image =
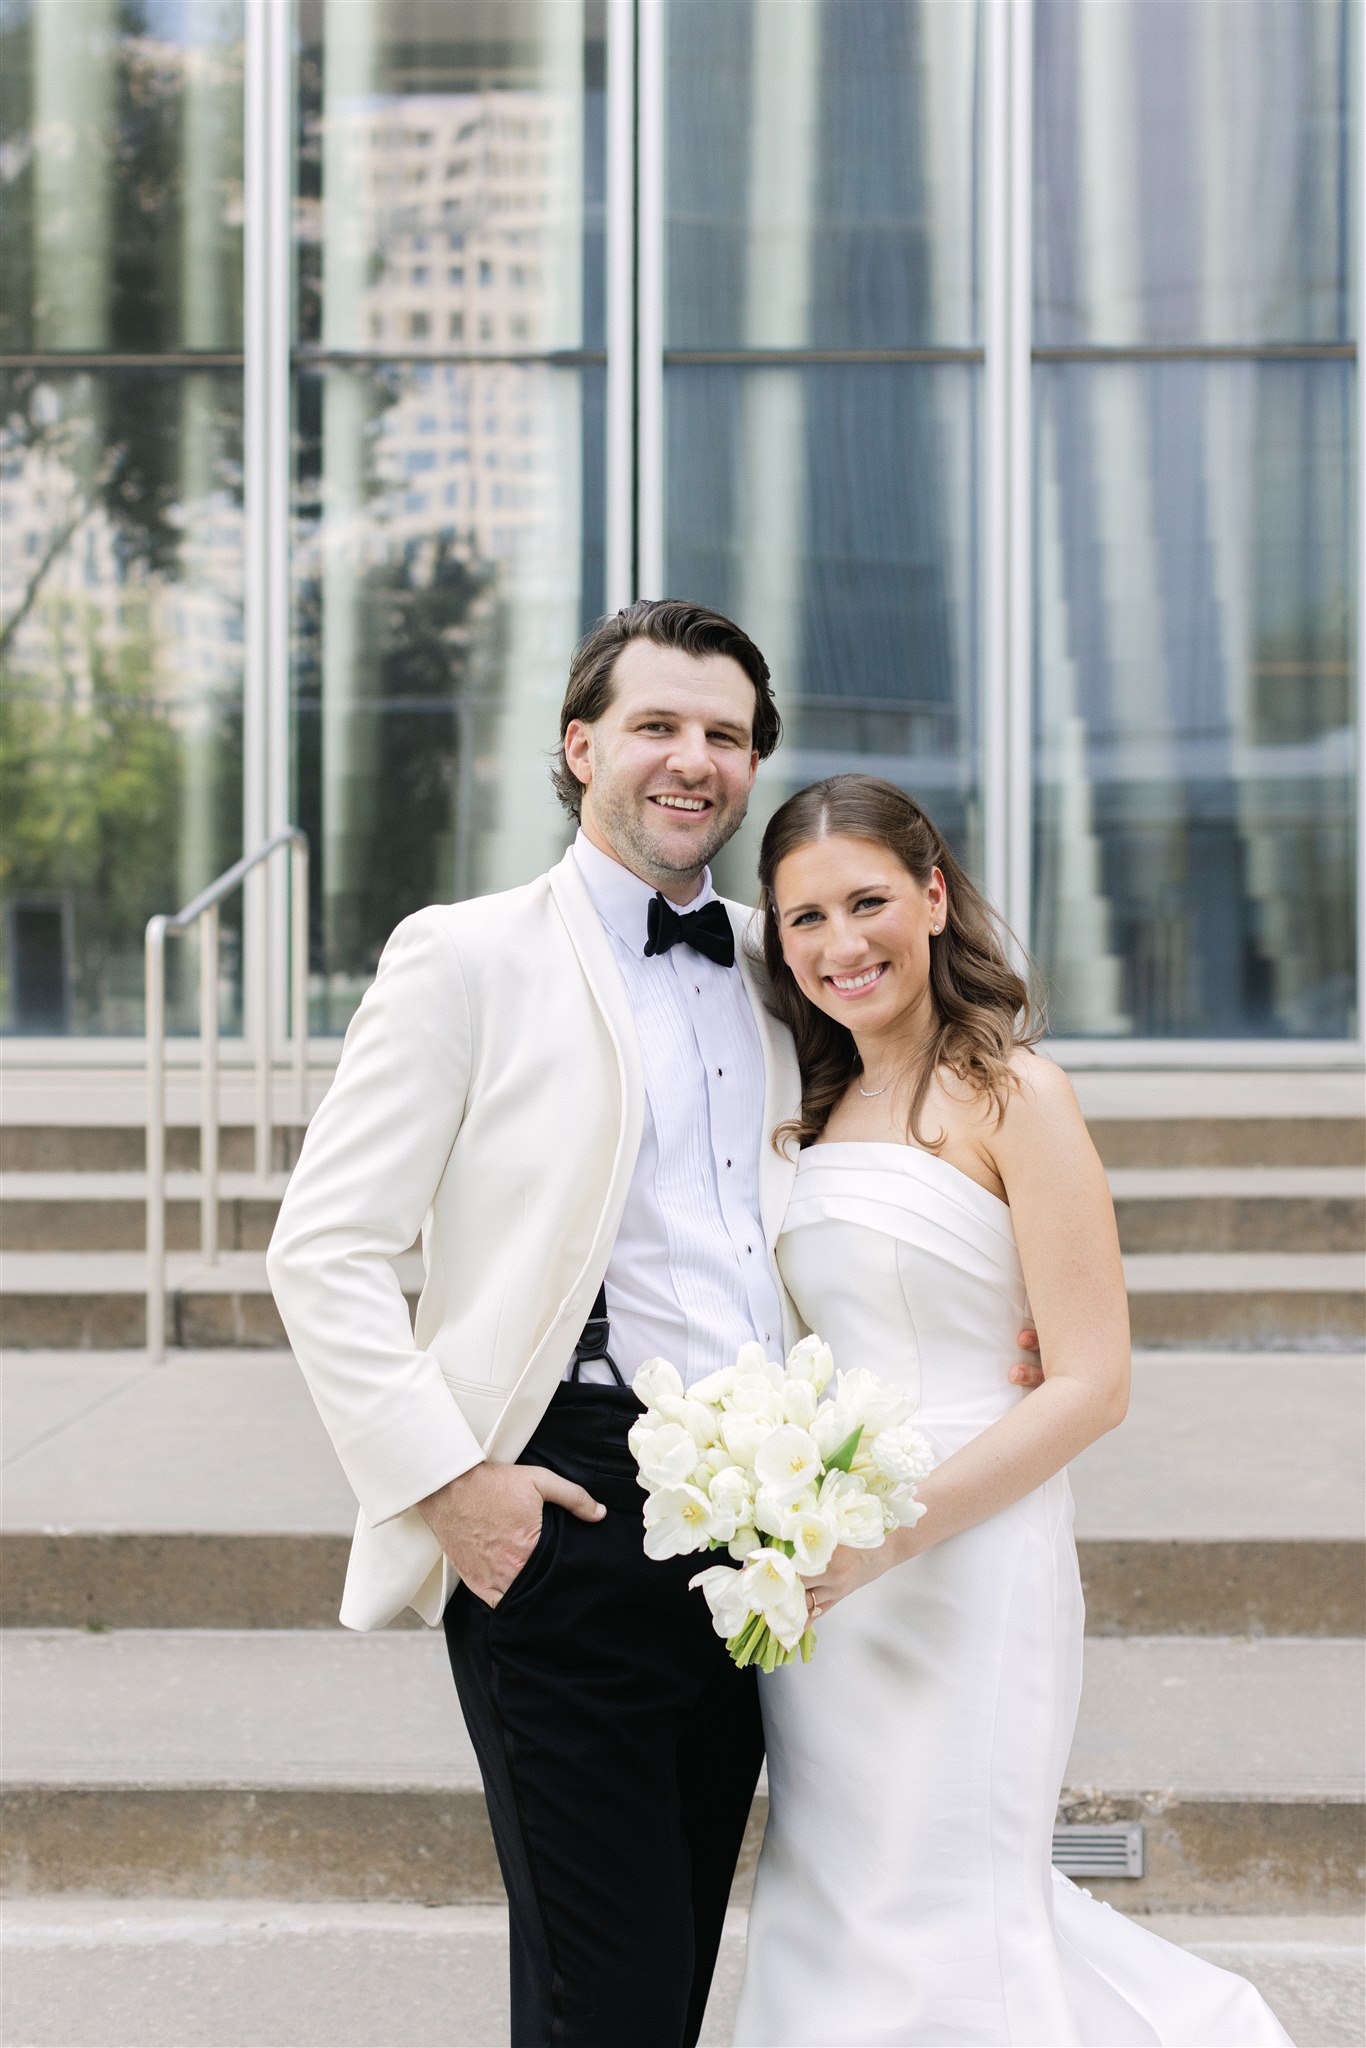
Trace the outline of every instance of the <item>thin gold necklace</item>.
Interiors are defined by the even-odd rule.
[[[886,1093],[892,1084],[890,1081],[880,1088],[871,1090],[864,1088],[861,1084],[857,1084],[859,1094],[866,1099],[873,1099]]]

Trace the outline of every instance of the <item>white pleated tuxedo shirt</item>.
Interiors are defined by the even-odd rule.
[[[780,1294],[760,1221],[759,1180],[765,1077],[760,1038],[741,975],[680,942],[662,956],[645,957],[648,906],[656,891],[578,833],[575,860],[611,943],[627,992],[639,1038],[646,1102],[640,1149],[605,1279],[611,1355],[627,1384],[645,1358],[667,1357],[689,1383],[733,1361],[740,1345],[757,1337],[777,1356],[782,1336]],[[709,873],[685,911],[697,910],[715,897]],[[580,1378],[611,1381],[605,1364],[583,1366]]]

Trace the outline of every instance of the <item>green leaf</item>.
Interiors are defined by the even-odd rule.
[[[826,1471],[837,1470],[847,1473],[850,1471],[863,1431],[863,1425],[858,1425],[850,1434],[825,1461]]]

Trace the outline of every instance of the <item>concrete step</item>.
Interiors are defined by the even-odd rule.
[[[456,1707],[441,1635],[421,1630],[360,1637],[339,1632],[8,1631],[0,1637],[4,1690],[2,1885],[11,1896],[83,1890],[115,1896],[361,1898],[448,1903],[496,1902],[500,1886],[476,1770]],[[1359,1641],[1143,1639],[1091,1641],[1080,1720],[1060,1810],[1065,1819],[1142,1820],[1148,1841],[1145,1877],[1093,1885],[1095,1892],[1147,1911],[1355,1911],[1362,1881],[1363,1644]],[[757,1801],[741,1873],[748,1875],[763,1827],[764,1798]]]
[[[0,1308],[6,1345],[14,1349],[140,1348],[146,1341],[146,1260],[141,1252],[6,1251],[0,1258]],[[197,1252],[170,1252],[167,1262],[167,1341],[180,1348],[222,1347],[277,1348],[284,1343],[284,1330],[268,1286],[264,1251],[224,1251],[216,1264],[206,1265]],[[423,1279],[420,1254],[408,1253],[395,1263],[411,1307],[415,1304]]]
[[[8,1901],[0,1947],[4,1965],[7,2038],[39,2048],[237,2048],[249,2041],[257,2048],[487,2048],[508,2038],[506,1914],[501,1907],[217,1901],[80,1899],[61,1896]],[[1294,2040],[1321,2048],[1360,2048],[1363,2014],[1362,1922],[1349,1916],[1162,1916],[1139,1916],[1153,1932],[1256,1983]],[[743,1966],[747,1915],[730,1909],[700,2048],[728,2045]]]
[[[1071,1071],[1081,1107],[1108,1168],[1249,1167],[1360,1167],[1366,1160],[1366,1079],[1360,1068],[1279,1070],[1123,1068]]]
[[[1202,1346],[1255,1350],[1359,1350],[1366,1339],[1366,1261],[1360,1253],[1202,1253],[1142,1253],[1125,1256],[1133,1343],[1140,1348],[1179,1349]]]
[[[1308,1253],[1352,1253],[1366,1259],[1366,1174],[1354,1167],[1179,1167],[1175,1168],[1114,1168],[1109,1175],[1123,1249],[1128,1254],[1155,1252]]]
[[[4,1419],[4,1485],[0,1508],[0,1619],[26,1626],[330,1627],[334,1622],[355,1510],[351,1494],[289,1354],[195,1352],[151,1369],[133,1353],[9,1353],[0,1363]],[[1136,1360],[1130,1416],[1122,1429],[1100,1440],[1072,1467],[1080,1554],[1093,1634],[1366,1634],[1366,1470],[1361,1359],[1152,1353]]]
[[[0,1126],[0,1173],[142,1173],[146,1166],[145,1110],[139,1102],[134,1115],[125,1121],[71,1123],[15,1121],[9,1105],[13,1084],[6,1078],[6,1119]],[[243,1124],[223,1124],[218,1135],[221,1171],[255,1172],[254,1128]],[[169,1170],[197,1171],[201,1154],[198,1123],[172,1123],[167,1130],[166,1160]],[[271,1170],[287,1173],[297,1160],[305,1126],[288,1119],[273,1126]]]
[[[1141,1348],[1356,1351],[1366,1342],[1366,1257],[1359,1253],[1138,1253],[1126,1258],[1134,1343]],[[7,1251],[0,1259],[0,1299],[6,1344],[12,1348],[126,1348],[145,1342],[145,1263],[138,1252]],[[278,1346],[285,1340],[260,1252],[228,1251],[211,1267],[192,1252],[172,1253],[168,1261],[168,1329],[171,1343],[187,1347]],[[411,1252],[396,1262],[411,1302],[423,1280],[420,1258]]]
[[[1360,1167],[1366,1159],[1366,1123],[1360,1115],[1360,1096],[1355,1113],[1340,1118],[1256,1116],[1225,1117],[1201,1115],[1110,1118],[1088,1114],[1088,1127],[1107,1169],[1205,1167],[1229,1168]]]
[[[0,1243],[9,1251],[144,1251],[146,1243],[146,1177],[142,1172],[86,1172],[0,1173]],[[219,1240],[222,1250],[266,1250],[288,1177],[280,1172],[264,1188],[251,1172],[224,1171],[219,1182]],[[195,1252],[201,1244],[200,1175],[176,1170],[167,1176],[166,1241],[169,1250]]]
[[[1366,1163],[1366,1081],[1360,1069],[1319,1067],[1272,1070],[1130,1068],[1072,1070],[1071,1077],[1106,1164],[1114,1168],[1235,1167],[1358,1167]],[[0,1171],[140,1171],[144,1162],[142,1069],[83,1059],[79,1065],[33,1065],[13,1040],[0,1049],[4,1067],[4,1128],[0,1130]],[[254,1085],[250,1071],[228,1063],[221,1078],[222,1165],[247,1170],[253,1164],[250,1124]],[[174,1059],[168,1077],[169,1165],[192,1168],[198,1157],[196,1068]],[[292,1165],[300,1138],[290,1077],[282,1070],[274,1077],[276,1167]],[[322,1098],[335,1065],[336,1046],[313,1046],[309,1082],[310,1105]]]
[[[1186,1168],[1117,1168],[1110,1176],[1125,1251],[1357,1252],[1366,1258],[1366,1174],[1355,1168]],[[145,1246],[145,1176],[140,1172],[0,1172],[0,1242],[11,1251],[139,1250]],[[250,1173],[224,1172],[220,1185],[220,1242],[224,1249],[265,1250],[287,1177],[279,1173],[265,1189]],[[200,1246],[199,1175],[177,1171],[168,1175],[167,1242],[170,1249],[192,1251]]]
[[[61,1896],[8,1901],[0,1947],[4,1965],[7,2038],[39,2048],[237,2048],[245,2041],[261,2048],[487,2048],[508,2038],[506,1916],[501,1908],[217,1901],[80,1899]],[[1360,2048],[1363,2018],[1362,1922],[1347,1916],[1168,1916],[1142,1917],[1154,1932],[1255,1982],[1295,2041],[1321,2048]],[[743,1961],[747,1915],[737,1907],[729,1913],[700,2048],[729,2044]]]

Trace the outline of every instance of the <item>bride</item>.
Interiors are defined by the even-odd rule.
[[[777,1008],[794,1032],[803,1068],[803,1111],[775,1140],[802,1148],[777,1259],[802,1320],[832,1345],[837,1362],[908,1382],[940,1463],[920,1488],[924,1518],[874,1551],[839,1549],[807,1593],[820,1632],[817,1656],[762,1680],[771,1810],[756,1882],[735,2041],[745,2048],[878,2048],[878,2044],[1269,2047],[1289,2039],[1252,1987],[1145,1932],[1051,1870],[1051,1831],[1080,1695],[1083,1613],[1066,1464],[1125,1415],[1129,1356],[1124,1277],[1107,1183],[1065,1074],[1032,1051],[1027,989],[1004,955],[992,914],[916,803],[887,782],[844,774],[799,791],[771,819],[760,856],[765,950]],[[1046,1382],[1025,1396],[1000,1369],[1030,1311],[1040,1335]]]

